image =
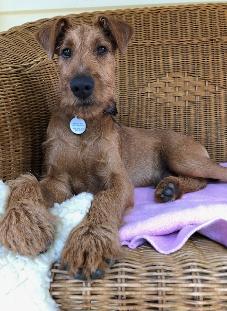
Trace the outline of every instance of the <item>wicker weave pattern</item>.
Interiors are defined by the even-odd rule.
[[[53,296],[64,311],[78,310],[85,311],[90,310],[105,311],[109,310],[132,311],[144,310],[165,311],[227,311],[227,253],[224,247],[200,237],[197,237],[190,240],[184,247],[182,251],[166,256],[160,254],[148,247],[142,247],[136,250],[127,250],[123,260],[116,264],[109,272],[105,279],[96,281],[91,283],[78,281],[70,277],[66,272],[59,269],[58,264],[52,270],[54,281],[51,287],[51,291]]]
[[[215,5],[189,6],[110,11],[109,15],[117,15],[135,27],[135,33],[127,54],[117,58],[117,101],[119,113],[119,121],[129,126],[152,128],[171,128],[177,131],[192,135],[206,146],[212,158],[221,161],[227,160],[227,75],[227,4]],[[7,179],[17,177],[21,172],[31,171],[36,174],[40,174],[41,169],[41,143],[44,137],[50,109],[57,103],[59,97],[57,69],[53,62],[48,61],[46,56],[34,38],[34,33],[46,20],[42,20],[33,23],[22,25],[0,35],[0,178]],[[76,16],[70,16],[74,24],[91,23],[97,13],[87,13]]]

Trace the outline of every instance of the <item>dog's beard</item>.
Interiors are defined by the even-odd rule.
[[[75,100],[73,104],[74,105],[80,108],[82,107],[86,109],[87,108],[90,106],[92,106],[90,107],[94,106],[95,100],[91,97],[90,97],[86,99],[75,99]]]
[[[110,107],[115,103],[114,98],[114,96],[109,96],[105,98],[97,98],[93,95],[85,99],[81,99],[77,98],[73,95],[71,91],[67,90],[62,90],[62,96],[60,104],[60,107],[59,107],[63,114],[67,114],[70,117],[76,116],[83,119],[96,119],[104,115],[106,111]]]
[[[112,105],[113,100],[111,99],[106,102],[101,102],[97,100],[93,97],[89,97],[89,98],[82,100],[78,99],[74,99],[74,100],[70,105],[69,102],[66,106],[64,103],[64,108],[66,108],[70,114],[74,115],[80,118],[88,120],[95,119],[103,115],[104,112],[106,108],[110,106],[111,103]]]

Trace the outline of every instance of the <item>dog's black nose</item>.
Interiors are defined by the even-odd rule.
[[[85,99],[91,95],[93,91],[94,87],[94,80],[89,76],[83,75],[80,75],[76,76],[71,80],[70,85],[72,91],[75,96],[81,99]]]

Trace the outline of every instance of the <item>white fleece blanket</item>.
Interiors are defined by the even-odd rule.
[[[55,204],[53,208],[50,211],[59,218],[56,231],[56,236],[55,241],[50,249],[45,253],[40,255],[35,258],[30,258],[18,255],[0,246],[0,310],[3,311],[19,310],[28,311],[55,311],[59,309],[50,295],[49,290],[51,279],[50,269],[53,263],[57,261],[59,258],[65,242],[70,232],[75,226],[79,224],[89,210],[93,196],[88,193],[82,193],[60,204]],[[0,215],[3,215],[5,207],[9,194],[9,188],[0,180]]]

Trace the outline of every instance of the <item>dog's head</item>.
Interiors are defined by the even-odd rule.
[[[63,97],[61,104],[68,108],[76,115],[82,118],[93,118],[100,114],[114,102],[115,74],[115,52],[118,48],[122,54],[125,52],[128,44],[132,35],[132,28],[126,23],[107,16],[99,16],[93,26],[84,25],[73,27],[68,18],[60,18],[53,22],[49,22],[40,29],[36,36],[40,44],[48,54],[50,59],[57,53],[60,72],[60,84]]]

